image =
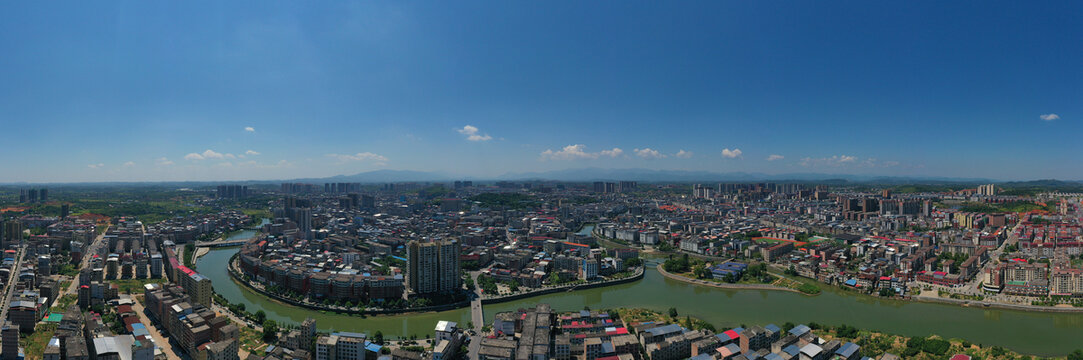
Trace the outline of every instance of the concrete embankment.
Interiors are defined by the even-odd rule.
[[[504,302],[557,293],[595,288],[633,282],[642,279],[646,271],[641,266],[637,274],[624,278],[599,282],[552,288],[537,290],[525,293],[515,294],[492,298],[482,298],[482,304],[491,304]]]
[[[907,298],[908,300],[920,302],[947,304],[978,308],[994,308],[1010,310],[1038,312],[1067,313],[1083,313],[1083,308],[1075,307],[1064,307],[1042,306],[1019,304],[1010,304],[972,300],[967,300],[946,298],[915,296]]]

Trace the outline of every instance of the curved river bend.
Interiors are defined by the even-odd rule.
[[[578,310],[587,307],[598,309],[621,307],[639,307],[662,311],[675,306],[681,315],[689,315],[706,320],[721,328],[742,324],[793,323],[815,322],[830,325],[844,324],[908,336],[937,334],[951,338],[962,338],[977,344],[999,345],[1024,353],[1044,356],[1061,355],[1083,347],[1083,314],[1029,312],[886,300],[827,289],[819,296],[811,297],[789,292],[754,290],[730,290],[697,286],[665,278],[650,266],[644,278],[638,282],[543,296],[485,306],[485,319],[491,319],[494,313],[547,302],[560,311]],[[233,303],[244,303],[248,311],[264,310],[270,320],[298,323],[309,317],[315,318],[321,330],[369,332],[381,331],[387,336],[427,336],[439,320],[448,320],[466,324],[470,319],[468,308],[439,312],[364,317],[321,312],[295,307],[272,301],[234,282],[228,275],[225,263],[239,248],[222,248],[212,250],[196,262],[198,271],[212,280],[214,290]],[[253,236],[247,231],[233,236],[238,238]]]

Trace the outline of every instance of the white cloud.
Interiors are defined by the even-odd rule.
[[[634,149],[635,155],[641,158],[648,159],[656,159],[665,158],[666,156],[658,151],[650,148],[638,149]]]
[[[619,148],[615,148],[593,153],[585,151],[586,146],[581,144],[567,145],[559,151],[554,151],[550,149],[546,150],[541,153],[541,160],[566,160],[589,159],[596,159],[603,156],[615,158],[623,154],[623,150]]]
[[[623,150],[619,148],[614,148],[610,150],[603,150],[598,154],[601,156],[607,156],[615,158],[623,154]]]
[[[169,160],[165,157],[161,157],[161,158],[156,159],[156,164],[164,166],[171,165],[175,164],[174,163],[173,161]]]
[[[201,153],[188,153],[183,159],[190,160],[218,159],[228,158],[232,158],[236,157],[232,154],[225,154],[219,153],[209,149],[208,149]]]
[[[734,148],[736,149],[731,150],[727,148],[728,149],[723,149],[721,153],[721,156],[727,158],[737,158],[741,156],[743,152],[739,149]]]
[[[773,161],[780,160],[784,159],[784,156],[777,154],[772,154],[768,156],[766,160],[769,161]]]
[[[892,161],[881,163],[874,158],[869,158],[861,159],[855,156],[845,155],[835,155],[835,156],[824,158],[813,158],[807,157],[802,159],[799,164],[805,167],[823,167],[821,166],[834,167],[846,166],[861,167],[894,166],[899,164]]]
[[[676,157],[681,158],[686,158],[684,159],[690,158],[693,156],[693,152],[687,151],[686,151],[682,149],[675,154]]]
[[[254,127],[249,126],[244,128],[244,130],[247,132],[255,132],[255,131]]]
[[[357,161],[360,162],[371,162],[378,165],[382,165],[389,161],[389,159],[381,155],[369,152],[363,152],[351,155],[349,154],[327,154],[326,156],[338,159],[341,162]]]
[[[591,154],[584,151],[586,145],[578,144],[566,146],[559,151],[554,152],[554,151],[550,149],[544,150],[541,154],[542,159],[557,160],[569,160],[591,158],[596,158],[597,154]]]
[[[135,166],[135,163],[132,161],[128,161],[123,164],[124,167],[131,167]]]
[[[93,169],[97,169],[105,166],[104,165],[103,163],[98,163],[96,164],[92,164],[86,165],[90,168]]]
[[[249,155],[256,156],[254,155],[259,155],[262,153],[252,150],[247,150],[245,153],[245,155]]]
[[[470,125],[466,125],[461,129],[456,130],[461,134],[467,135],[467,140],[472,141],[487,141],[492,139],[491,135],[485,134],[479,134],[479,130],[477,127]]]
[[[1054,113],[1049,113],[1051,114],[1044,114],[1040,115],[1040,119],[1046,121],[1051,121],[1060,119],[1060,116]]]

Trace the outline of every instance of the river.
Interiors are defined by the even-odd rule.
[[[532,306],[538,303],[549,303],[558,311],[623,307],[639,307],[662,311],[674,306],[683,315],[690,315],[710,322],[720,329],[741,325],[819,322],[828,325],[847,324],[861,328],[911,336],[936,334],[948,337],[965,339],[977,344],[998,345],[1023,353],[1044,356],[1062,355],[1078,348],[1083,334],[1083,314],[1027,312],[878,299],[827,288],[820,296],[811,297],[789,292],[754,290],[730,290],[697,286],[665,278],[650,267],[641,281],[601,288],[547,295],[506,303],[485,305],[485,316],[488,322],[496,312]],[[197,270],[212,280],[215,291],[235,303],[244,303],[248,311],[264,310],[270,320],[298,323],[309,317],[315,318],[321,330],[372,332],[379,330],[387,336],[431,335],[437,320],[448,320],[466,324],[469,320],[469,309],[413,314],[363,317],[313,311],[275,302],[231,281],[225,265],[238,248],[219,248],[198,259]],[[253,236],[248,234],[234,234],[237,238]]]

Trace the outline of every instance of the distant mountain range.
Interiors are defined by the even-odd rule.
[[[507,173],[494,177],[462,177],[436,172],[396,170],[381,170],[323,178],[289,180],[299,182],[406,182],[410,181],[429,182],[463,180],[486,181],[522,181],[526,180],[579,182],[604,181],[676,182],[715,181],[811,181],[834,182],[920,183],[939,182],[969,183],[992,182],[994,180],[979,178],[924,177],[895,177],[843,174],[801,173],[773,174],[738,172],[723,173],[704,171],[674,170],[659,170],[632,168],[627,169],[581,168],[539,172]]]
[[[275,184],[285,182],[310,183],[343,182],[374,183],[405,182],[446,182],[458,180],[487,181],[553,181],[576,182],[611,181],[667,182],[749,182],[760,181],[783,182],[814,182],[826,184],[860,183],[877,184],[962,184],[996,183],[1006,187],[1074,187],[1083,186],[1083,181],[1041,180],[1004,182],[985,178],[880,176],[872,175],[809,173],[764,174],[766,173],[693,171],[687,170],[658,170],[635,168],[616,169],[596,168],[580,168],[539,172],[507,173],[493,177],[459,176],[447,173],[406,170],[378,170],[348,175],[341,175],[319,178],[304,178],[277,180],[218,181],[113,182],[77,183],[67,183],[67,185],[104,186],[131,185],[159,185],[191,187],[212,184],[234,183],[253,184]],[[9,183],[4,185],[24,186],[29,183]]]
[[[436,172],[415,171],[409,170],[376,170],[374,171],[364,172],[351,175],[338,175],[330,177],[320,178],[307,178],[287,180],[282,180],[288,182],[299,182],[303,183],[310,182],[314,183],[319,182],[349,182],[372,183],[401,182],[431,182],[455,180],[462,180],[463,178],[447,174]]]

